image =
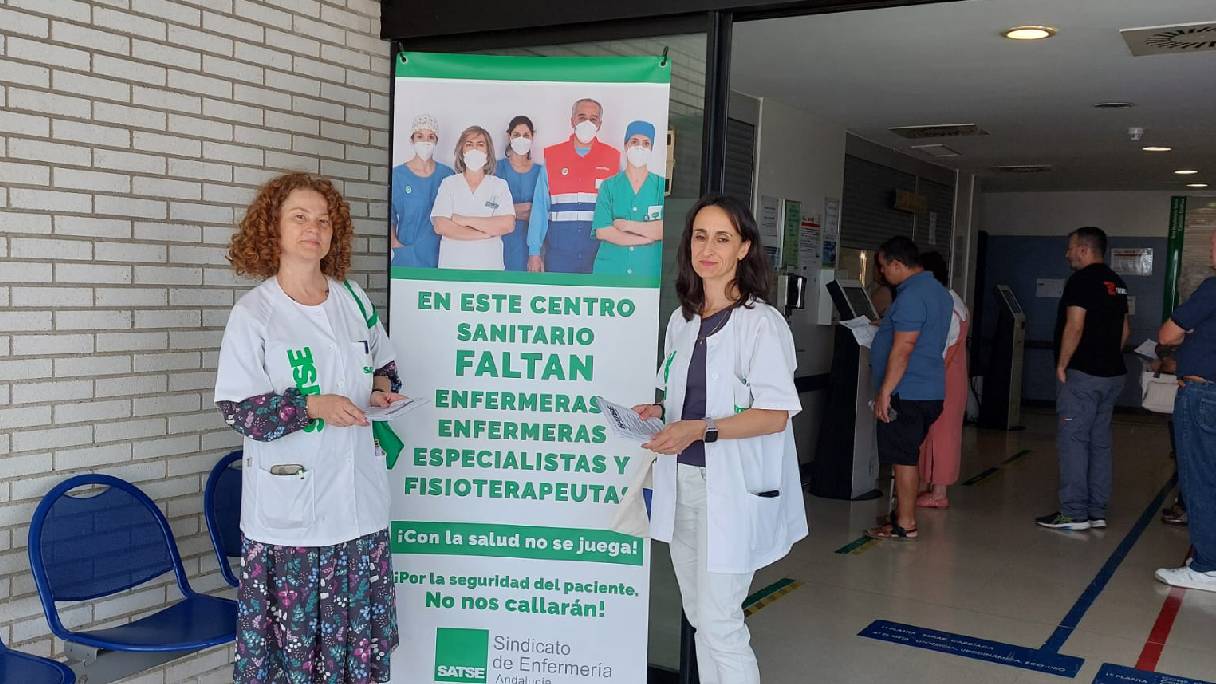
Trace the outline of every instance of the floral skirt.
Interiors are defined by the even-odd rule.
[[[361,684],[389,681],[391,653],[399,641],[395,609],[395,591],[387,529],[332,546],[314,547],[276,546],[243,538],[234,678],[235,684]]]

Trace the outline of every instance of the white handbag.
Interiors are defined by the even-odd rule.
[[[1156,413],[1172,414],[1178,386],[1177,377],[1173,374],[1157,372],[1146,369],[1141,373],[1142,404],[1143,408]]]

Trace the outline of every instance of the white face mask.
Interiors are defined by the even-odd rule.
[[[651,157],[652,151],[651,149],[637,145],[628,148],[626,152],[627,161],[631,166],[638,167],[643,167],[647,165]]]
[[[582,121],[576,125],[574,129],[577,139],[584,144],[590,143],[595,137],[598,132],[597,126],[590,121]]]
[[[526,155],[530,152],[532,145],[532,139],[521,136],[510,139],[510,146],[515,153],[522,156]]]
[[[487,162],[487,156],[484,151],[477,149],[470,149],[465,151],[462,156],[466,168],[472,170],[482,170]]]
[[[435,143],[427,141],[418,141],[413,143],[413,149],[418,157],[423,160],[428,160],[432,157],[435,145]]]

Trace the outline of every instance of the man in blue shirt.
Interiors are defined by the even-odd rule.
[[[1208,277],[1184,303],[1175,309],[1159,331],[1159,343],[1169,345],[1181,344],[1176,356],[1177,372],[1181,385],[1176,396],[1173,418],[1176,452],[1180,481],[1187,507],[1189,532],[1194,554],[1188,564],[1178,568],[1160,569],[1155,572],[1156,579],[1168,585],[1216,592],[1216,277]],[[1211,264],[1216,268],[1216,232],[1211,237]]]
[[[954,303],[947,290],[920,265],[918,248],[910,239],[900,236],[887,241],[878,249],[877,262],[885,281],[896,287],[895,299],[881,321],[870,351],[870,360],[876,393],[873,409],[877,420],[877,438],[880,463],[893,465],[899,507],[886,524],[868,530],[867,535],[875,539],[914,540],[918,535],[914,509],[919,487],[918,465],[920,448],[931,426],[941,414],[945,395],[945,364],[944,355]]]

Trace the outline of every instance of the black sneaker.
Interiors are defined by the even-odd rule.
[[[1187,512],[1183,506],[1176,504],[1162,511],[1162,520],[1165,524],[1183,526],[1188,524]]]
[[[1074,531],[1082,531],[1087,530],[1092,526],[1089,520],[1076,520],[1059,512],[1056,512],[1051,514],[1036,518],[1036,522],[1039,526],[1047,528]]]

